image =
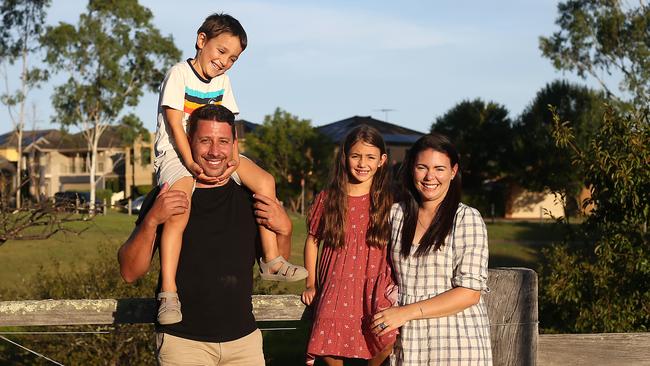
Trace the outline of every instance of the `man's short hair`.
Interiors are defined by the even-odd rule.
[[[188,120],[188,135],[190,139],[193,137],[196,132],[198,121],[203,120],[221,122],[230,124],[233,140],[236,139],[235,123],[234,122],[235,116],[229,109],[221,105],[213,104],[207,104],[193,110]]]
[[[239,38],[240,44],[243,52],[247,46],[247,35],[244,29],[238,20],[228,14],[222,13],[214,13],[206,18],[197,31],[197,34],[205,33],[207,40],[214,38],[223,33],[229,33]],[[198,44],[194,46],[198,51]]]

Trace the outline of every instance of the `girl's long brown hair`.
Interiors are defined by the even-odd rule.
[[[381,155],[386,154],[386,146],[381,134],[374,128],[367,125],[360,125],[349,132],[340,145],[337,153],[327,190],[321,222],[323,226],[322,237],[325,245],[329,245],[337,248],[345,246],[345,223],[348,209],[347,200],[347,188],[349,181],[349,168],[347,163],[350,150],[355,143],[361,141],[376,147],[380,150]],[[390,234],[389,215],[392,202],[392,196],[389,185],[389,165],[387,159],[377,170],[373,178],[370,193],[370,214],[366,237],[366,241],[369,246],[382,247],[387,244]]]

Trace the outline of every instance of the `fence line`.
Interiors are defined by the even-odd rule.
[[[484,294],[490,320],[494,365],[536,365],[538,324],[537,301],[537,276],[533,270],[522,268],[508,268],[506,269],[490,269],[488,285],[491,291]],[[52,325],[125,324],[154,323],[157,310],[157,302],[153,298],[105,299],[0,301],[0,326],[45,326]],[[302,303],[298,295],[254,295],[253,300],[253,311],[257,321],[296,321],[310,319],[310,313]]]

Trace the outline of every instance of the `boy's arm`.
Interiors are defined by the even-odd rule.
[[[192,165],[194,163],[188,139],[185,131],[182,125],[182,119],[185,112],[168,107],[164,107],[164,114],[170,128],[170,134],[174,141],[179,154],[183,160],[183,163],[193,172]]]
[[[131,283],[146,274],[150,266],[154,250],[154,245],[158,226],[165,223],[172,215],[180,214],[186,212],[189,206],[188,199],[184,192],[176,190],[170,191],[168,185],[164,184],[154,203],[151,208],[118,251],[118,261],[120,265],[120,272],[123,278],[127,283]]]

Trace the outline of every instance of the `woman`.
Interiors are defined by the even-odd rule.
[[[488,313],[481,297],[481,291],[486,291],[488,255],[486,226],[477,210],[460,203],[461,185],[458,154],[452,143],[442,134],[428,134],[419,139],[408,153],[400,174],[401,202],[393,205],[390,218],[392,229],[390,254],[399,290],[398,305],[375,314],[372,325],[378,336],[401,327],[391,359],[391,365],[492,365]]]

